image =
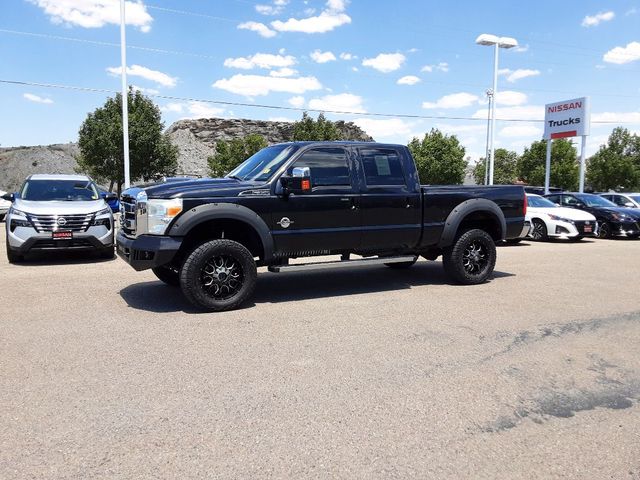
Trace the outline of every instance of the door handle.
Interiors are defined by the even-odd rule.
[[[411,202],[411,201],[410,197],[406,197],[405,202],[405,208],[408,209],[412,207]]]

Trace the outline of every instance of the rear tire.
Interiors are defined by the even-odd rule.
[[[479,284],[485,282],[493,272],[496,260],[496,249],[495,244],[491,236],[485,231],[478,229],[474,229],[465,232],[457,238],[453,246],[444,251],[443,258],[443,266],[448,276],[457,283],[468,285]]]
[[[231,240],[220,239],[206,242],[195,249],[186,259],[180,271],[180,286],[187,299],[196,306],[204,310],[213,311],[223,311],[236,309],[252,295],[257,279],[257,268],[253,256],[246,247],[239,243]]]
[[[179,270],[173,268],[169,266],[164,265],[158,267],[152,268],[152,272],[155,274],[158,279],[168,285],[173,286],[180,286],[180,277]]]

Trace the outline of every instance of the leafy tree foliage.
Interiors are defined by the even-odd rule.
[[[309,116],[307,112],[304,112],[301,120],[294,123],[293,132],[293,141],[326,141],[341,140],[341,134],[334,122],[327,120],[321,112],[316,120]]]
[[[551,163],[550,182],[551,186],[558,187],[567,190],[577,190],[578,186],[579,167],[577,157],[576,150],[570,140],[564,139],[558,139],[553,141],[551,149]],[[517,171],[518,177],[530,185],[544,185],[545,179],[546,149],[546,140],[542,140],[533,142],[530,147],[526,148],[517,163]]]
[[[214,177],[222,177],[230,172],[247,159],[260,150],[268,145],[266,140],[260,135],[252,134],[242,138],[238,138],[228,141],[218,141],[216,145],[216,155],[208,157],[207,161],[209,166],[210,174]]]
[[[589,159],[587,165],[587,181],[595,191],[606,191],[610,189],[619,190],[640,190],[640,137],[630,133],[626,128],[618,127],[613,130],[606,145],[602,145],[596,154]]]
[[[97,180],[110,182],[110,191],[116,184],[118,195],[124,182],[124,161],[122,123],[122,96],[118,94],[113,98],[108,98],[104,105],[88,115],[79,130],[79,141],[80,155],[77,159],[79,171],[87,172]],[[131,180],[142,179],[147,180],[159,175],[172,175],[176,172],[178,151],[177,147],[171,144],[167,136],[163,134],[164,126],[159,108],[147,97],[140,92],[128,90],[130,174]]]
[[[465,159],[465,150],[455,135],[445,135],[437,129],[433,129],[421,140],[415,137],[409,142],[408,146],[415,160],[421,183],[426,184],[461,184],[464,180],[467,163]]]
[[[513,184],[517,179],[517,166],[518,156],[516,152],[507,150],[502,148],[495,149],[494,172],[494,184],[504,184],[502,185]],[[485,170],[485,158],[481,158],[474,168],[473,173],[476,183],[480,185],[484,184]]]

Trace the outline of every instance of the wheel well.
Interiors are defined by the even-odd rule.
[[[181,247],[180,252],[183,256],[191,252],[194,248],[208,240],[218,239],[223,238],[236,241],[246,247],[254,257],[264,258],[264,249],[261,238],[255,229],[250,225],[242,221],[233,219],[215,219],[202,222],[197,225],[190,230],[185,237]]]
[[[463,232],[472,229],[480,229],[485,231],[496,241],[502,240],[503,233],[500,221],[496,217],[493,213],[486,211],[474,211],[466,216],[458,226],[457,235],[458,237]]]

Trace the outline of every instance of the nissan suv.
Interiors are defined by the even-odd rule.
[[[96,251],[104,258],[114,258],[114,223],[111,209],[107,203],[108,198],[101,197],[95,183],[88,177],[83,175],[33,174],[26,179],[19,192],[2,196],[12,202],[6,218],[6,232],[7,256],[10,263],[20,262],[26,254],[39,251],[82,250]]]

